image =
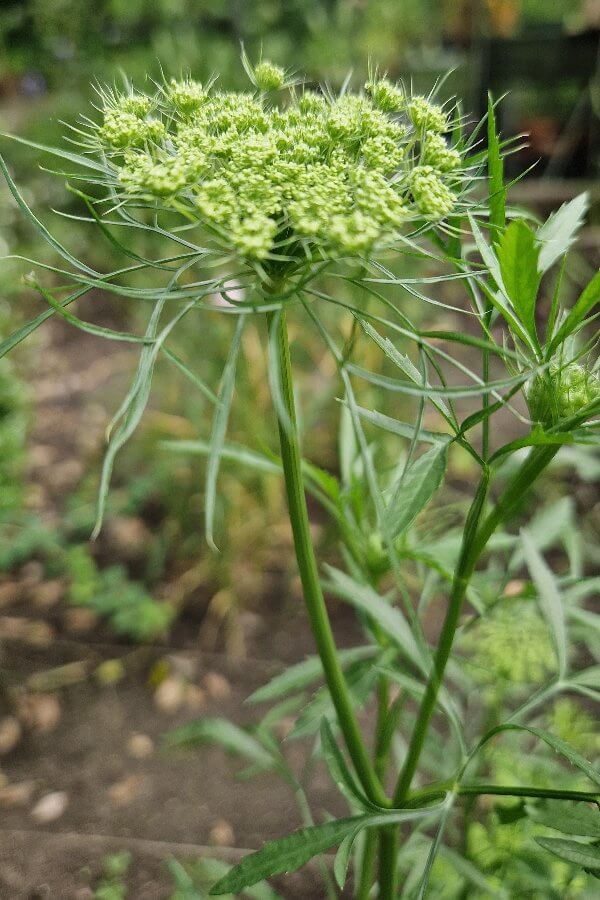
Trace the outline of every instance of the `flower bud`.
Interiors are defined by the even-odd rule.
[[[259,90],[267,92],[280,89],[285,84],[285,73],[284,69],[266,60],[258,63],[254,70],[254,80]]]
[[[600,398],[600,377],[579,364],[570,364],[562,368],[552,364],[547,371],[535,376],[527,394],[527,401],[532,419],[546,426],[554,425],[559,421],[576,414],[594,400]]]

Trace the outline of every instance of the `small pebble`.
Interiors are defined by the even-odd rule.
[[[18,714],[21,721],[26,727],[40,733],[47,733],[53,730],[59,723],[62,713],[60,702],[56,694],[46,693],[30,693],[18,698]]]
[[[63,791],[56,791],[43,795],[31,811],[32,818],[39,824],[47,824],[57,820],[65,813],[69,803],[69,799],[67,793]]]
[[[137,733],[130,736],[126,746],[127,751],[130,756],[136,759],[145,759],[152,755],[154,748],[154,743],[148,735],[140,733]]]
[[[226,847],[232,847],[235,843],[235,835],[232,826],[225,819],[219,819],[211,829],[209,835],[209,843],[214,846]]]
[[[162,712],[172,714],[179,710],[185,701],[186,686],[184,681],[177,677],[173,676],[169,676],[159,684],[154,693],[154,702],[157,708]]]
[[[31,802],[35,789],[35,783],[30,780],[5,785],[0,790],[0,808],[15,808],[27,806]]]
[[[214,700],[223,700],[229,697],[231,693],[231,686],[228,680],[222,675],[216,672],[212,671],[206,674],[203,680],[204,686],[209,697]]]
[[[0,755],[6,755],[12,752],[15,748],[20,743],[22,735],[22,730],[21,725],[17,718],[10,716],[5,716],[0,721]]]
[[[98,624],[99,618],[97,614],[92,610],[84,607],[71,607],[64,610],[63,619],[65,628],[70,632],[76,634],[83,634],[89,632]]]
[[[65,582],[61,579],[53,579],[40,584],[32,591],[32,601],[35,606],[42,609],[49,609],[56,605],[62,598],[65,592]]]
[[[206,705],[207,699],[205,691],[200,687],[193,684],[186,685],[185,698],[185,705],[193,712],[197,712],[203,709]]]
[[[143,779],[136,775],[131,774],[126,776],[111,786],[108,790],[108,796],[111,803],[117,807],[127,806],[140,796],[143,783]]]

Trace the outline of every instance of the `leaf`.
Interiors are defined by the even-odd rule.
[[[423,874],[418,889],[416,900],[424,900],[426,895],[433,865],[440,848],[441,843],[448,819],[452,810],[452,803],[447,803],[434,837],[427,858]]]
[[[506,723],[491,729],[481,740],[473,753],[477,753],[491,738],[505,731],[522,731],[527,732],[537,737],[545,743],[552,749],[566,759],[574,766],[579,769],[593,782],[600,787],[600,772],[565,741],[541,729],[531,726]]]
[[[272,755],[253,737],[245,730],[222,718],[202,717],[167,733],[165,740],[169,747],[192,747],[207,743],[216,743],[231,753],[244,756],[263,766],[272,765],[274,761]]]
[[[600,870],[600,848],[594,845],[577,842],[563,839],[539,837],[535,839],[539,845],[561,859],[573,864],[579,865],[587,870]]]
[[[321,722],[320,735],[323,755],[329,771],[334,782],[341,794],[353,805],[358,804],[363,811],[373,810],[373,806],[365,796],[349,770],[342,753],[336,741],[331,727],[327,719],[323,718]]]
[[[511,222],[503,234],[496,250],[506,292],[516,312],[531,338],[536,341],[535,311],[536,301],[541,278],[541,274],[538,268],[539,249],[533,232],[523,220],[518,219]]]
[[[540,271],[544,273],[562,256],[567,252],[574,242],[576,235],[582,224],[589,205],[589,194],[585,192],[563,204],[557,211],[550,215],[544,224],[538,229],[536,237],[540,246],[539,263]]]
[[[348,835],[357,834],[365,828],[385,826],[429,817],[437,814],[445,807],[445,803],[424,809],[405,811],[388,811],[379,814],[355,816],[301,829],[281,839],[267,842],[260,850],[247,856],[210,890],[211,896],[238,892],[255,883],[271,876],[296,870],[318,855],[335,845],[339,845]]]
[[[415,435],[415,428],[414,424],[402,422],[374,410],[370,410],[363,407],[357,406],[356,411],[361,417],[384,430],[402,437],[412,440]],[[440,432],[434,432],[423,429],[419,429],[418,434],[418,440],[422,442],[432,444],[447,443],[451,437],[448,433]]]
[[[497,243],[500,239],[505,226],[506,190],[504,186],[504,168],[496,126],[495,108],[491,96],[488,94],[487,121],[487,128],[488,146],[487,150],[489,207],[490,213],[489,220],[493,244]]]
[[[407,529],[417,516],[429,502],[441,484],[446,470],[448,449],[448,442],[432,447],[411,464],[399,479],[385,513],[385,523],[390,535],[394,539]]]
[[[221,449],[221,459],[236,462],[254,469],[268,473],[281,473],[281,466],[267,457],[242,445],[231,442],[223,445]],[[161,447],[172,452],[196,454],[206,456],[210,455],[210,442],[201,440],[165,440],[160,443]]]
[[[568,657],[567,632],[562,598],[554,576],[526,530],[521,529],[521,538],[525,560],[536,589],[543,614],[552,632],[558,661],[558,671],[560,678],[564,678],[567,671]]]
[[[258,689],[249,697],[247,702],[254,703],[269,702],[291,693],[305,689],[315,681],[323,677],[323,670],[320,658],[316,655],[310,657],[299,663],[291,666]],[[379,651],[375,645],[339,651],[340,664],[345,667],[355,662],[375,656]]]
[[[29,147],[35,149],[66,159],[83,167],[91,169],[106,174],[107,170],[106,167],[95,161],[90,157],[76,154],[65,149],[54,147],[29,140],[25,138],[2,132],[0,136],[4,137]]]
[[[542,804],[528,809],[529,817],[537,823],[569,835],[585,836],[600,839],[600,811],[597,806],[593,807],[583,803],[572,804],[561,801],[547,801]]]
[[[233,395],[237,362],[244,323],[244,317],[240,316],[238,320],[225,365],[219,391],[219,401],[214,414],[210,442],[210,450],[207,464],[205,496],[205,528],[207,541],[212,550],[217,550],[213,536],[213,527],[216,498],[217,481]]]
[[[283,374],[280,363],[279,344],[281,337],[281,324],[283,311],[280,307],[271,315],[269,323],[268,346],[268,377],[271,394],[278,421],[285,433],[289,434],[293,428],[286,402],[283,381]]]
[[[580,326],[594,307],[600,300],[600,270],[591,280],[585,288],[574,305],[571,309],[562,323],[558,331],[550,343],[548,350],[549,357],[565,340],[570,335]]]
[[[18,329],[2,341],[0,343],[0,359],[4,356],[33,332],[55,313],[55,309],[48,309]],[[60,302],[61,307],[65,307],[90,291],[90,288],[86,287],[79,289]]]
[[[247,856],[226,875],[217,882],[208,893],[212,896],[230,893],[235,895],[245,888],[271,876],[296,870],[318,855],[343,841],[345,837],[355,832],[359,823],[367,817],[358,816],[301,829],[286,837],[265,843],[260,850]]]
[[[406,656],[427,675],[429,668],[427,662],[419,648],[408,623],[401,611],[379,595],[370,586],[358,583],[347,574],[327,564],[325,568],[331,580],[326,586],[328,590],[345,600],[374,620],[383,631],[387,634]]]
[[[359,831],[359,828],[353,833],[347,835],[341,843],[335,856],[333,870],[336,881],[341,890],[343,890],[347,875],[348,868],[351,856],[352,848]]]

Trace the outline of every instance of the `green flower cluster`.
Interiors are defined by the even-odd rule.
[[[501,690],[502,683],[527,684],[539,684],[554,669],[556,662],[555,652],[549,629],[532,601],[503,601],[487,616],[481,619],[462,639],[461,644],[470,654],[469,669],[477,681]]]
[[[527,395],[527,401],[532,419],[547,426],[554,425],[560,420],[576,414],[590,403],[600,398],[600,377],[583,366],[572,363],[565,366],[551,365],[547,371],[534,378]]]
[[[300,92],[286,83],[284,71],[264,60],[250,72],[257,92],[221,92],[188,79],[169,82],[152,98],[138,93],[104,95],[104,122],[94,130],[93,145],[108,162],[111,186],[125,203],[149,200],[176,211],[207,229],[221,245],[251,260],[366,255],[395,241],[407,222],[438,221],[454,210],[461,181],[462,158],[458,150],[449,147],[441,133],[449,127],[444,110],[423,97],[410,97],[386,79],[370,80],[364,94],[345,93],[336,98],[308,91]],[[289,87],[288,103],[275,105],[266,92]]]

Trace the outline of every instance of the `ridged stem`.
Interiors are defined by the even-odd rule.
[[[306,607],[326,681],[348,752],[365,793],[372,802],[380,806],[389,806],[389,802],[378,779],[365,746],[346,681],[340,662],[321,586],[312,542],[303,480],[293,387],[293,379],[285,313],[282,309],[279,314],[276,348],[280,373],[282,397],[289,420],[286,424],[278,421],[282,463],[293,539]],[[267,313],[269,327],[273,324],[274,313]]]

